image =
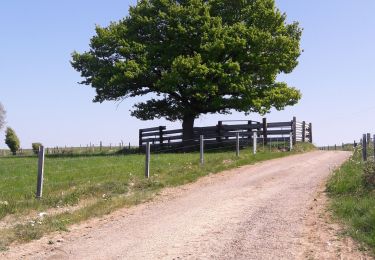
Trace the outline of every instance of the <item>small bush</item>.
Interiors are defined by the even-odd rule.
[[[369,189],[375,189],[375,162],[374,160],[370,160],[365,163],[363,171],[363,182],[365,187]]]
[[[17,152],[20,148],[20,142],[15,132],[12,128],[8,127],[6,130],[6,135],[5,142],[13,154],[14,155],[16,155]]]
[[[38,154],[40,146],[42,146],[42,144],[40,143],[32,143],[32,149],[34,154]]]

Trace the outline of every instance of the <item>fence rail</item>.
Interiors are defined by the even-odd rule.
[[[220,146],[224,144],[236,142],[236,135],[239,134],[240,140],[240,144],[251,144],[253,141],[253,133],[257,133],[257,142],[267,144],[268,142],[279,141],[287,141],[292,136],[293,143],[300,142],[312,142],[312,124],[304,121],[300,122],[294,116],[293,120],[284,122],[267,122],[267,118],[263,118],[262,122],[248,120],[246,125],[242,122],[239,124],[233,124],[234,121],[218,121],[218,124],[214,126],[200,127],[195,127],[193,138],[192,140],[184,140],[193,143],[199,143],[201,134],[205,139],[205,144],[208,144]],[[153,150],[160,150],[183,147],[183,129],[167,130],[165,126],[161,126],[157,127],[149,128],[139,130],[139,146],[141,150],[144,150],[147,143],[150,143]]]

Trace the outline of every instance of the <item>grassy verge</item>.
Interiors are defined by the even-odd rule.
[[[37,163],[36,158],[6,158],[0,159],[0,220],[8,215],[17,216],[43,211],[53,208],[74,205],[87,198],[95,202],[72,212],[48,216],[25,224],[21,224],[8,228],[0,229],[0,248],[4,249],[11,243],[16,241],[25,242],[38,238],[47,233],[66,230],[69,225],[109,213],[118,208],[137,204],[150,199],[164,187],[171,187],[192,182],[203,176],[244,165],[304,152],[314,149],[311,144],[297,144],[293,152],[281,152],[277,149],[267,149],[259,151],[254,157],[249,149],[242,150],[238,158],[232,151],[206,153],[204,166],[199,165],[199,153],[171,154],[157,154],[151,156],[151,179],[144,180],[144,155],[108,156],[61,158],[47,158],[45,164],[45,179],[43,197],[40,201],[34,199]]]
[[[331,207],[335,216],[347,226],[347,233],[358,241],[365,244],[375,252],[375,190],[372,182],[375,175],[373,171],[375,169],[374,164],[375,162],[372,160],[367,163],[361,162],[361,151],[357,150],[354,153],[351,159],[346,162],[341,168],[337,170],[328,182],[327,189],[331,198]]]

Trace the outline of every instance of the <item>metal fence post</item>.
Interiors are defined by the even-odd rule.
[[[150,142],[147,142],[146,145],[146,149],[145,166],[145,178],[149,178],[150,176]]]
[[[290,146],[289,151],[291,151],[293,150],[293,138],[294,140],[293,136],[293,132],[291,132],[290,134],[289,143],[290,141],[289,148]]]
[[[239,140],[239,134],[237,131],[236,136],[236,156],[239,157],[240,150],[239,152],[240,149]]]
[[[253,132],[253,154],[255,155],[257,151],[257,130],[254,129]]]
[[[200,164],[203,165],[204,163],[204,136],[202,135],[200,135]]]
[[[40,146],[39,148],[38,159],[38,172],[37,183],[37,187],[36,198],[39,199],[42,197],[43,189],[44,171],[44,165],[45,151],[44,146]]]
[[[366,134],[363,134],[362,145],[362,152],[363,160],[366,161],[367,161],[367,136]]]

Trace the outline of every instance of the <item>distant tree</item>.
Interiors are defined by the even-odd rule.
[[[0,130],[4,127],[5,123],[6,112],[2,104],[0,102]]]
[[[32,149],[34,153],[34,154],[38,154],[39,150],[39,149],[42,145],[42,144],[38,142],[39,143],[32,143]]]
[[[301,30],[297,22],[287,24],[285,15],[278,10],[273,0],[140,0],[135,7],[131,7],[127,17],[104,28],[97,26],[96,35],[91,39],[90,50],[81,54],[74,52],[72,56],[72,66],[86,79],[80,84],[91,85],[96,91],[94,102],[102,102],[108,100],[119,101],[130,97],[145,96],[144,100],[134,105],[132,115],[142,120],[150,120],[163,117],[171,121],[182,120],[183,132],[183,140],[190,140],[193,136],[194,120],[202,114],[213,113],[227,114],[236,111],[247,113],[254,112],[264,114],[275,108],[280,111],[287,106],[296,104],[301,97],[301,92],[283,82],[277,82],[277,76],[282,73],[290,73],[297,65],[301,51],[300,46]]]
[[[20,142],[15,132],[12,128],[8,127],[7,127],[6,131],[6,135],[5,142],[13,154],[13,155],[17,155],[16,154],[20,147]]]

